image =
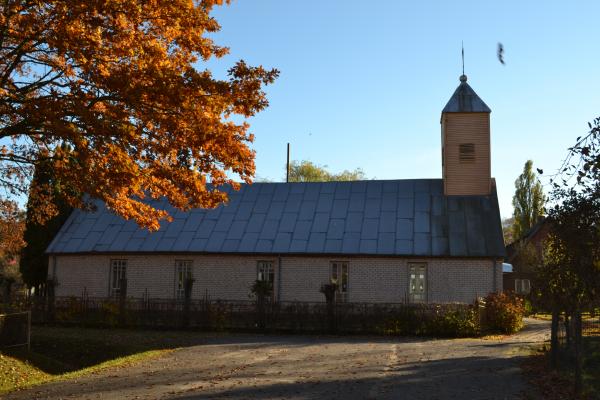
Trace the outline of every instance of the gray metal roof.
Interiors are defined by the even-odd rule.
[[[361,255],[485,257],[504,257],[504,248],[498,204],[495,191],[489,196],[444,196],[442,179],[422,179],[418,180],[380,180],[345,182],[299,183],[258,183],[242,186],[238,193],[229,189],[230,203],[211,210],[197,209],[186,212],[176,210],[164,199],[151,202],[155,207],[168,210],[174,218],[172,222],[163,222],[159,231],[151,233],[115,215],[98,200],[95,212],[75,210],[47,249],[48,254],[73,253],[182,252],[205,253],[316,254]]]
[[[466,76],[462,75],[460,80],[461,82],[448,102],[441,113],[462,112],[483,112],[490,113],[491,110],[468,84]]]

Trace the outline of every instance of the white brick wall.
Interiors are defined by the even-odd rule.
[[[429,302],[470,302],[477,296],[482,296],[492,291],[502,289],[502,273],[501,262],[494,263],[491,259],[449,259],[433,258],[411,259],[403,258],[333,257],[281,257],[281,283],[279,277],[278,259],[274,257],[185,255],[101,255],[69,256],[56,256],[56,296],[80,296],[85,288],[90,297],[103,297],[109,294],[109,281],[110,259],[127,259],[128,296],[142,297],[146,291],[152,298],[175,298],[175,260],[192,260],[194,281],[192,298],[203,298],[208,295],[211,299],[248,300],[251,286],[256,278],[258,260],[271,260],[274,266],[276,296],[285,301],[324,301],[324,296],[319,291],[322,284],[329,281],[330,261],[347,261],[349,265],[349,286],[348,300],[354,302],[404,302],[407,296],[408,286],[408,263],[413,262],[423,262],[427,264],[427,297]],[[54,271],[51,260],[50,275]],[[494,283],[494,271],[497,277]]]

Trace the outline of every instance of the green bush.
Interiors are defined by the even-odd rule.
[[[491,293],[484,299],[485,303],[485,307],[482,318],[483,330],[493,333],[503,333],[510,334],[518,332],[523,326],[523,317],[525,310],[523,299],[513,294],[501,293]]]
[[[107,299],[102,301],[100,307],[102,317],[101,321],[110,327],[117,327],[119,320],[119,304],[113,299]]]
[[[438,314],[433,321],[432,333],[439,336],[458,337],[467,337],[476,336],[480,334],[479,318],[476,306],[470,306],[467,308],[447,309],[445,312]]]
[[[386,335],[412,335],[425,334],[424,332],[425,321],[422,315],[418,314],[415,308],[409,307],[408,306],[402,308],[399,312],[395,312],[393,316],[385,319],[381,327],[379,327],[378,331]]]
[[[407,306],[397,313],[392,317],[386,319],[378,331],[387,335],[407,335],[449,337],[467,337],[478,336],[480,331],[478,310],[476,305],[430,305],[426,306]]]
[[[524,312],[524,316],[529,316],[533,314],[534,314],[534,310],[532,302],[527,298],[524,298],[523,301]]]
[[[61,308],[56,311],[56,321],[61,322],[71,322],[76,321],[82,312],[80,302],[78,298],[74,296],[70,296],[72,297],[67,298],[65,303],[63,304]]]

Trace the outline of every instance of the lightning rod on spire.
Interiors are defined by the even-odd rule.
[[[462,40],[461,42],[461,46],[462,62],[462,75],[464,75],[464,44]]]

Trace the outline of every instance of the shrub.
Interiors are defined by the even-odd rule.
[[[229,311],[226,303],[225,303],[218,300],[213,303],[205,302],[205,312],[207,316],[206,328],[212,329],[216,331],[224,331],[226,327],[229,320]]]
[[[115,327],[118,325],[119,311],[119,305],[115,300],[111,298],[112,299],[107,299],[101,302],[100,309],[102,314],[101,321],[108,325],[110,327]]]
[[[82,312],[80,302],[77,297],[72,296],[67,298],[65,303],[56,311],[56,321],[61,322],[75,322]]]
[[[420,306],[408,305],[393,313],[393,317],[388,318],[384,320],[383,324],[378,327],[377,331],[387,335],[414,335],[421,336],[466,337],[478,336],[480,331],[478,310],[476,305],[440,305]]]
[[[524,312],[524,316],[529,316],[533,314],[534,314],[534,310],[532,302],[527,298],[524,298],[523,301]]]
[[[485,307],[482,318],[483,329],[489,332],[494,332],[511,334],[519,331],[523,326],[523,317],[525,310],[522,299],[514,294],[500,293],[491,293],[485,299]]]
[[[433,324],[433,333],[440,336],[459,337],[470,337],[479,335],[480,332],[479,319],[476,306],[470,306],[467,308],[447,309],[442,312],[437,314]]]
[[[406,306],[393,313],[393,316],[389,317],[384,320],[382,325],[377,328],[377,331],[386,335],[415,335],[424,332],[425,319],[424,316],[419,314],[414,307]]]
[[[272,296],[273,288],[271,282],[267,281],[260,280],[256,280],[251,287],[251,297],[254,296],[258,299],[264,299]]]
[[[322,285],[319,291],[324,294],[327,303],[329,304],[334,302],[335,300],[335,295],[338,289],[338,287],[337,283],[333,282],[330,283]]]

